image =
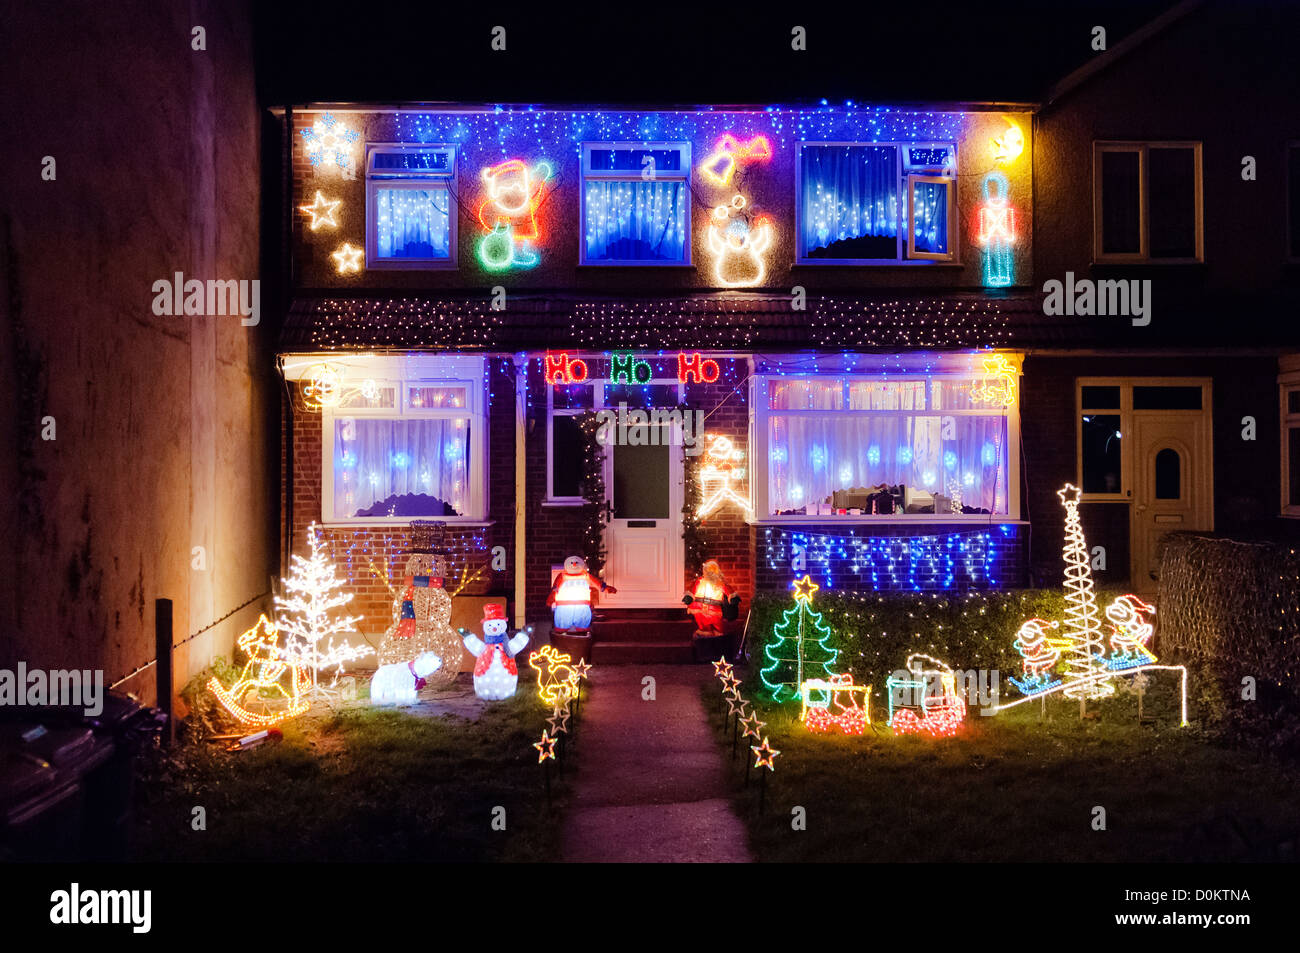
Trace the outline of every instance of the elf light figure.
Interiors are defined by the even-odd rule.
[[[732,486],[742,481],[745,474],[744,468],[738,465],[744,461],[745,453],[737,449],[729,437],[721,435],[706,436],[708,449],[698,477],[703,501],[696,513],[697,518],[704,519],[725,503],[735,503],[747,516],[751,509],[748,500]]]
[[[1023,678],[1010,677],[1011,683],[1025,695],[1041,692],[1060,684],[1060,679],[1053,677],[1052,672],[1060,658],[1062,648],[1066,643],[1061,640],[1048,638],[1048,630],[1059,628],[1059,623],[1036,618],[1024,622],[1017,633],[1014,646],[1022,657]]]
[[[1013,284],[1014,266],[1012,248],[1016,241],[1014,209],[1008,205],[1009,182],[1005,174],[994,170],[985,176],[982,185],[984,204],[980,208],[978,217],[979,229],[977,240],[984,249],[984,285],[990,287],[1004,287]]]
[[[462,630],[464,646],[476,659],[473,680],[476,695],[483,700],[502,700],[513,696],[517,688],[518,669],[514,658],[528,643],[532,627],[528,627],[511,638],[507,636],[507,624],[504,613],[504,607],[499,604],[486,604],[482,623],[484,639]]]
[[[1093,677],[1107,670],[1099,660],[1102,649],[1100,623],[1087,547],[1078,512],[1081,491],[1072,484],[1067,484],[1057,493],[1066,509],[1066,539],[1064,547],[1066,616],[1064,626],[1066,645],[1066,672],[1068,684],[1063,690],[1064,696],[1074,699],[1106,697],[1114,693],[1116,687],[1108,680]]]
[[[695,585],[693,593],[684,596],[682,602],[688,606],[687,610],[695,619],[697,627],[696,635],[721,635],[723,618],[735,618],[738,613],[739,596],[727,585],[717,560],[707,560],[702,567],[702,572]]]
[[[1132,594],[1120,596],[1106,608],[1105,614],[1112,624],[1110,637],[1111,655],[1103,660],[1110,669],[1124,669],[1152,663],[1158,660],[1146,646],[1153,634],[1154,626],[1144,618],[1144,613],[1154,614],[1156,609]]]
[[[617,589],[590,573],[584,558],[580,556],[570,556],[565,559],[562,571],[556,575],[546,604],[553,609],[553,631],[563,634],[571,633],[585,636],[592,622],[591,596],[592,589],[616,595]]]
[[[521,160],[512,159],[484,169],[481,174],[487,196],[478,208],[477,218],[485,234],[478,245],[478,255],[485,268],[496,271],[513,267],[530,268],[538,264],[539,256],[530,244],[540,238],[536,213],[544,196],[547,182],[554,173],[549,163],[541,162],[531,169]]]

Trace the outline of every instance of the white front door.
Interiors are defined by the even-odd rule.
[[[607,500],[611,517],[605,531],[606,567],[602,578],[619,591],[615,594],[601,594],[600,605],[615,608],[640,608],[680,606],[684,588],[682,452],[677,424],[665,423],[644,427],[638,437],[648,437],[650,442],[612,442],[608,445],[605,471]]]
[[[1144,413],[1135,411],[1133,424],[1134,468],[1131,549],[1131,582],[1137,593],[1154,593],[1157,584],[1160,540],[1170,531],[1208,531],[1213,529],[1213,517],[1209,414],[1207,408],[1201,415]]]

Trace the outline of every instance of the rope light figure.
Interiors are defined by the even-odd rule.
[[[1081,493],[1078,487],[1067,483],[1057,494],[1066,508],[1065,539],[1063,554],[1065,565],[1065,594],[1066,608],[1063,632],[1065,641],[1066,679],[1065,696],[1072,699],[1091,699],[1111,696],[1115,691],[1115,685],[1109,680],[1091,678],[1107,669],[1099,659],[1103,648],[1100,617],[1095,595],[1085,536],[1082,530],[1078,509]]]
[[[477,219],[485,235],[478,244],[478,259],[487,270],[498,271],[513,268],[530,268],[538,264],[540,257],[531,244],[541,238],[536,212],[545,196],[547,184],[554,174],[551,165],[543,160],[531,169],[520,159],[511,159],[483,169],[481,174],[486,196],[478,208]]]
[[[861,735],[869,722],[869,686],[855,685],[851,673],[833,674],[829,679],[809,679],[802,682],[801,691],[803,705],[800,718],[810,732],[828,732],[836,730],[844,734]],[[861,703],[857,700],[856,695],[861,695]]]
[[[1019,679],[1012,677],[1008,680],[1024,694],[1029,695],[1044,691],[1061,684],[1061,680],[1052,674],[1060,658],[1062,649],[1066,644],[1063,640],[1049,638],[1049,630],[1059,628],[1059,622],[1049,622],[1035,617],[1023,623],[1017,634],[1014,646],[1022,657],[1023,676]]]
[[[760,214],[752,218],[744,211],[748,203],[744,196],[737,193],[729,202],[713,209],[706,236],[707,248],[715,259],[714,274],[721,287],[747,287],[761,285],[766,274],[765,254],[771,245],[775,232],[775,226],[771,218]]]
[[[715,186],[726,187],[730,185],[732,177],[738,167],[742,167],[756,161],[765,161],[771,158],[772,152],[770,143],[766,136],[758,135],[747,141],[742,141],[728,132],[722,136],[715,146],[713,152],[700,163],[699,170],[703,178]]]
[[[972,387],[970,395],[972,401],[1008,407],[1015,405],[1018,372],[1001,353],[983,357],[983,376],[976,380]]]
[[[977,240],[984,249],[983,283],[988,287],[1004,287],[1012,284],[1014,277],[1014,263],[1012,249],[1016,240],[1015,211],[1008,203],[1009,181],[1004,173],[995,171],[987,174],[982,183],[984,203],[979,210],[978,220],[979,228]]]
[[[1105,614],[1111,625],[1111,635],[1109,639],[1111,655],[1100,660],[1111,670],[1126,669],[1155,662],[1157,657],[1146,647],[1154,632],[1154,626],[1144,618],[1146,614],[1155,615],[1155,608],[1132,594],[1127,594],[1119,597],[1107,606]]]
[[[546,645],[529,654],[528,665],[538,673],[538,695],[549,708],[564,704],[576,694],[578,677],[571,664],[571,658],[568,654],[560,652],[550,645]]]
[[[934,737],[944,737],[954,735],[964,720],[966,713],[965,701],[956,693],[955,673],[951,667],[942,661],[922,653],[915,653],[907,657],[905,667],[912,677],[908,679],[898,679],[891,675],[886,681],[887,694],[889,703],[889,726],[899,735],[924,733]],[[901,703],[895,707],[895,698],[905,692],[909,693],[913,703]],[[941,692],[931,698],[930,683],[937,678]]]
[[[277,627],[263,613],[254,626],[240,635],[236,644],[249,657],[236,680],[227,690],[214,675],[206,686],[241,725],[261,729],[271,727],[289,718],[305,713],[310,707],[308,696],[312,687],[311,673],[305,664],[289,664],[280,647]],[[279,711],[268,713],[253,712],[243,704],[250,691],[270,692],[287,706]],[[292,669],[289,687],[285,688],[281,681],[284,674]]]
[[[752,512],[748,499],[733,487],[744,480],[745,470],[740,464],[744,461],[745,453],[735,448],[732,438],[722,435],[707,435],[706,440],[708,445],[704,465],[700,468],[698,476],[703,501],[696,512],[697,518],[703,519],[726,503],[732,503],[739,507],[747,516]]]

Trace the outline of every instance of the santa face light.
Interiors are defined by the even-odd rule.
[[[518,670],[514,657],[528,644],[531,627],[526,628],[512,638],[508,637],[508,628],[502,605],[491,604],[484,606],[483,639],[463,630],[465,647],[476,659],[473,678],[476,695],[483,700],[502,700],[513,696],[517,688]]]

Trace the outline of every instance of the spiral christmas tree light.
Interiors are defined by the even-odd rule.
[[[1057,493],[1066,509],[1065,540],[1063,555],[1065,566],[1065,594],[1066,608],[1063,631],[1067,684],[1063,695],[1073,699],[1101,698],[1114,694],[1115,688],[1111,681],[1093,677],[1108,670],[1099,657],[1103,650],[1100,614],[1097,606],[1087,547],[1078,512],[1081,490],[1072,484],[1067,484]]]

